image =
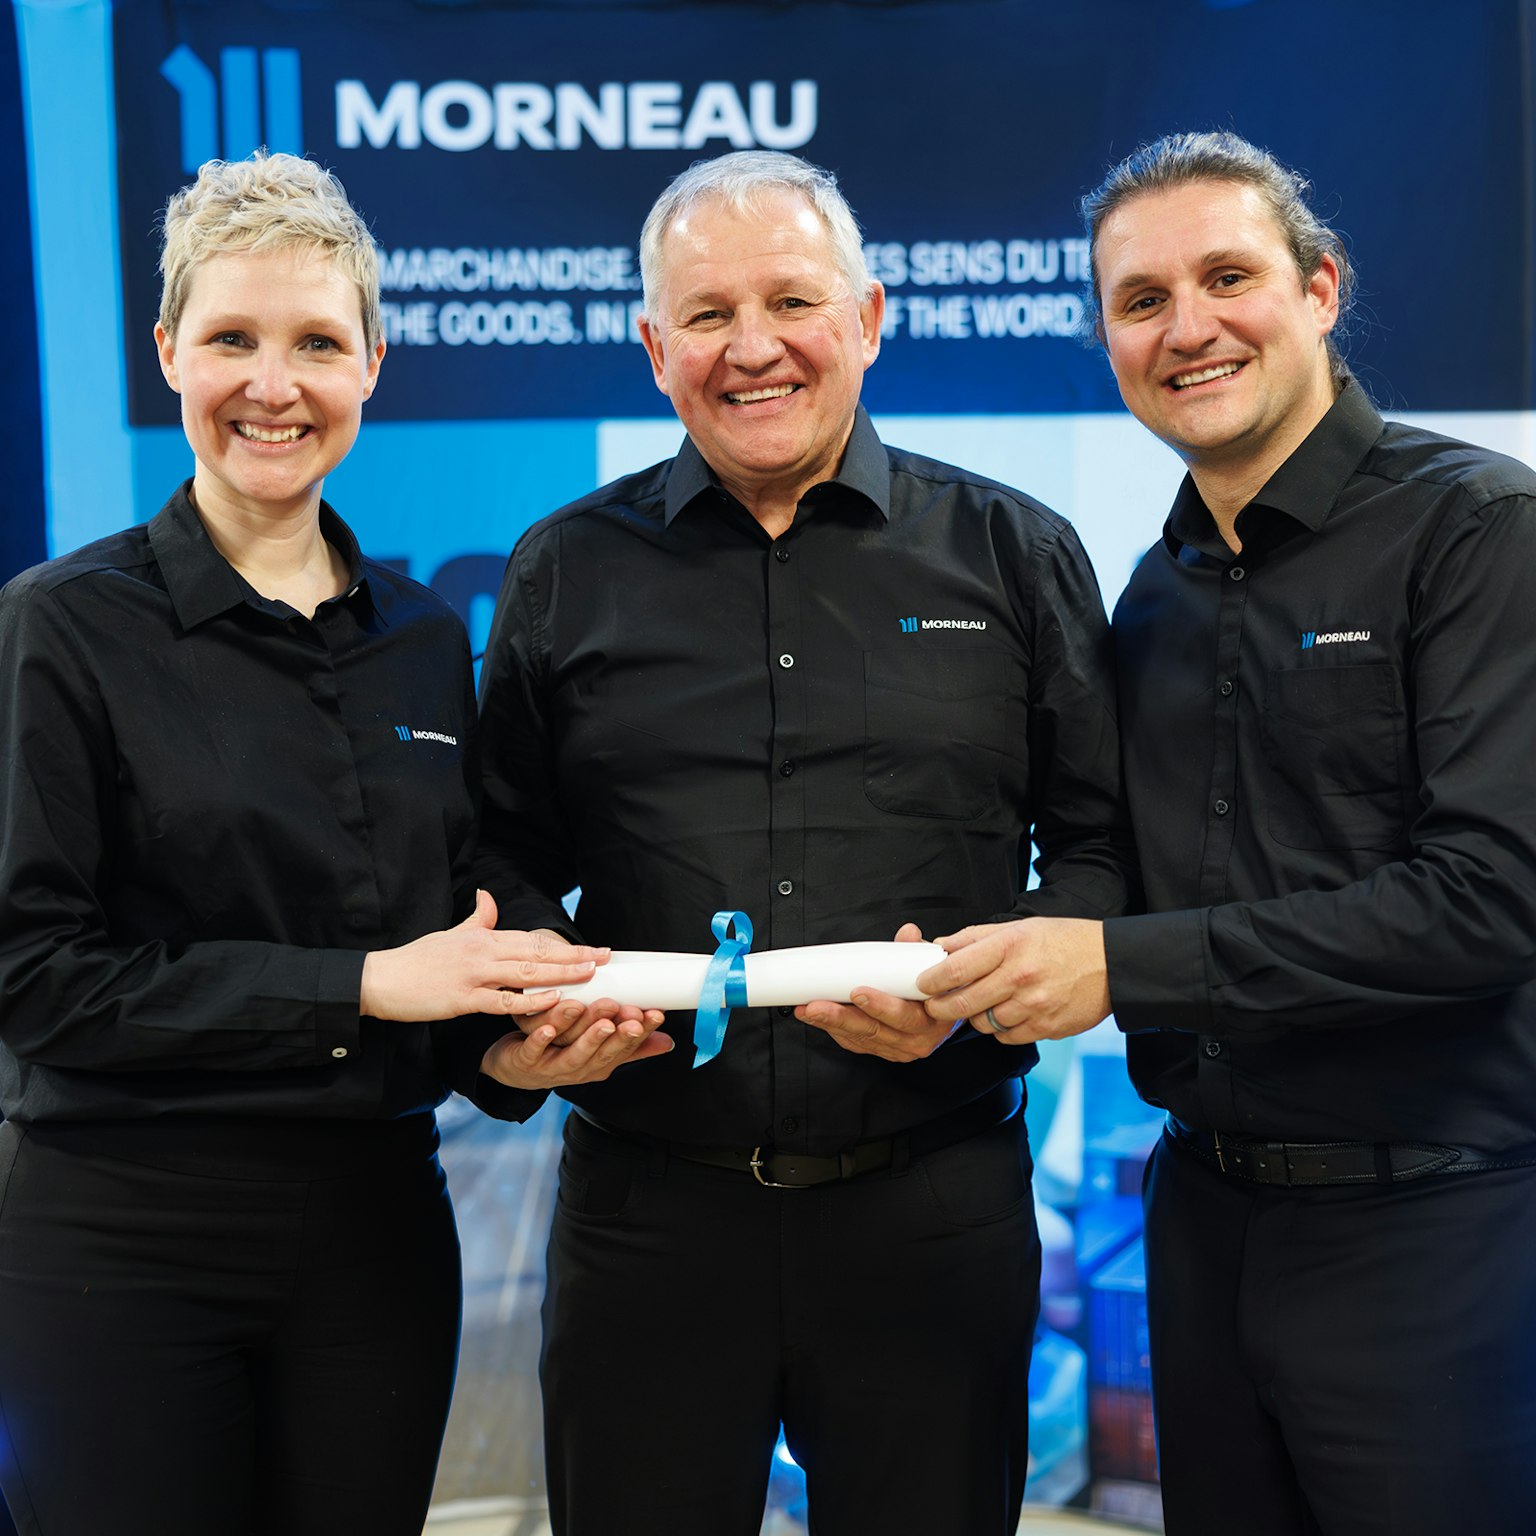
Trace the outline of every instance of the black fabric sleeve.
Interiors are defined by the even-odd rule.
[[[1033,630],[1030,666],[1030,776],[1031,814],[1040,886],[1021,893],[1010,916],[1112,917],[1136,908],[1140,896],[1135,853],[1122,791],[1110,637],[1098,585],[1088,557],[1074,531],[1065,524],[1038,556],[1029,607]]]
[[[485,1052],[508,1032],[519,1029],[515,1019],[473,1015],[432,1025],[434,1054],[443,1082],[493,1118],[521,1122],[531,1118],[548,1097],[546,1091],[510,1088],[479,1071]],[[470,745],[463,758],[466,786],[473,802],[479,803],[481,767],[467,639],[462,670],[467,694],[460,714]],[[476,896],[475,841],[467,837],[453,853],[454,921],[461,921],[474,910]]]
[[[560,801],[549,705],[549,657],[543,605],[555,579],[559,540],[558,525],[523,540],[512,554],[500,592],[482,670],[480,697],[483,800],[476,879],[496,899],[501,927],[552,929],[576,943],[582,940],[559,900],[577,881],[572,838]]]

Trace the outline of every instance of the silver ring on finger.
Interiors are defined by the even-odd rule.
[[[984,1012],[984,1017],[990,1029],[995,1033],[1000,1033],[1009,1027],[1000,1023],[996,1017],[992,1008],[988,1007]]]

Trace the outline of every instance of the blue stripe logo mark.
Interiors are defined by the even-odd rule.
[[[296,49],[235,47],[221,49],[219,79],[187,45],[181,43],[161,64],[160,73],[176,90],[180,99],[181,169],[192,176],[205,161],[219,157],[221,136],[223,159],[240,160],[264,143],[269,150],[303,153],[299,56]]]

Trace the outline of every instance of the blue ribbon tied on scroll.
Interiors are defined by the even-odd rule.
[[[727,910],[715,913],[710,924],[718,944],[705,973],[695,1018],[693,1068],[698,1068],[714,1058],[722,1048],[731,1008],[747,1004],[744,960],[752,945],[753,933],[751,921],[744,912]]]

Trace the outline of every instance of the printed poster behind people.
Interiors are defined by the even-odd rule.
[[[1232,119],[1340,192],[1350,229],[1371,253],[1365,303],[1415,322],[1366,339],[1364,361],[1413,409],[1494,409],[1530,405],[1529,337],[1516,325],[1475,341],[1475,366],[1453,366],[1473,346],[1453,306],[1425,305],[1426,275],[1451,252],[1397,235],[1408,207],[1421,205],[1425,164],[1456,167],[1436,178],[1437,224],[1477,254],[1482,292],[1519,292],[1529,251],[1500,213],[1522,181],[1517,5],[1487,4],[1459,22],[1458,49],[1440,49],[1435,28],[1393,28],[1401,69],[1433,68],[1434,97],[1373,86],[1353,64],[1373,29],[1327,9],[1330,43],[1311,85],[1333,108],[1306,122],[1285,72],[1256,69],[1321,5],[1167,6],[1200,21],[1202,66],[1189,81],[1186,32],[1144,27],[1144,9],[1102,0],[1055,13],[1017,4],[551,7],[340,0],[324,8],[121,0],[113,13],[131,417],[134,426],[175,420],[148,338],[157,289],[149,229],[166,196],[210,156],[241,157],[258,144],[309,153],[338,172],[381,240],[390,379],[370,409],[374,419],[420,420],[667,415],[634,342],[640,219],[662,183],[694,160],[738,148],[788,149],[836,170],[864,226],[872,271],[889,289],[884,353],[865,396],[874,411],[992,414],[1118,410],[1118,397],[1103,361],[1077,342],[1085,253],[1073,202],[1111,155],[1169,127]],[[1355,118],[1403,152],[1387,160],[1353,153]],[[1102,38],[1135,20],[1136,48],[1100,53]],[[1468,146],[1427,160],[1412,151],[1436,137]],[[1508,90],[1490,89],[1489,71],[1512,71]]]

